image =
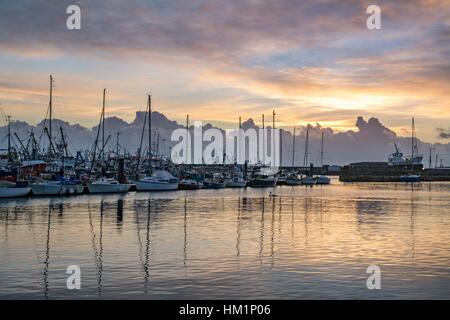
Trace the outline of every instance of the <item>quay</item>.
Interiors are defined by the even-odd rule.
[[[357,163],[352,163],[343,167],[339,175],[339,181],[344,182],[401,182],[401,177],[409,174],[413,174],[420,177],[421,181],[450,181],[450,168],[423,168],[423,165],[414,165],[394,166],[390,165],[386,162],[361,162]]]

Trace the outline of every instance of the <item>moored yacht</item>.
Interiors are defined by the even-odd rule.
[[[160,191],[177,190],[179,185],[178,181],[179,180],[167,171],[163,170],[158,170],[151,175],[140,179],[137,181],[135,181],[136,189],[139,191]]]
[[[195,190],[199,189],[203,187],[202,183],[199,182],[193,179],[186,179],[188,180],[183,180],[179,183],[178,188],[178,190]]]
[[[88,183],[88,187],[89,193],[124,193],[128,191],[132,185],[128,184],[120,184],[117,180],[104,177],[89,184]]]
[[[321,176],[314,177],[313,179],[315,179],[317,184],[322,185],[326,185],[330,184],[331,181],[330,178],[329,178],[325,176],[321,175]]]

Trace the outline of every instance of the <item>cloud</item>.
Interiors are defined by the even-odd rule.
[[[450,127],[449,129],[437,128],[435,129],[437,130],[439,134],[439,138],[446,139],[450,139]]]
[[[104,86],[112,89],[108,95],[110,110],[130,120],[146,92],[151,89],[168,115],[175,116],[188,111],[192,116],[228,121],[243,113],[250,117],[276,107],[284,125],[309,121],[331,122],[348,121],[341,126],[354,126],[348,119],[360,114],[373,115],[383,119],[405,120],[412,115],[443,122],[450,117],[450,52],[448,43],[450,32],[450,2],[431,0],[393,1],[381,0],[377,2],[382,11],[382,30],[375,32],[368,31],[365,26],[367,3],[357,0],[273,1],[235,0],[209,0],[187,1],[170,0],[90,1],[85,0],[35,1],[5,0],[0,3],[0,58],[5,61],[2,72],[7,82],[0,83],[0,95],[24,116],[36,117],[46,105],[45,77],[51,72],[59,82],[60,106],[72,111],[69,116],[85,122],[97,112],[99,94]],[[67,6],[74,3],[80,5],[82,12],[82,30],[68,31],[65,24]],[[434,136],[433,127],[441,123],[426,129]],[[31,108],[38,100],[41,107]]]

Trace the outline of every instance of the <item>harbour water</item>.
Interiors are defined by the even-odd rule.
[[[0,201],[0,299],[72,299],[77,298],[100,299],[335,299],[450,299],[450,182],[424,182],[417,184],[395,183],[341,183],[333,179],[331,185],[308,187],[278,187],[274,189],[236,189],[130,193],[121,195],[85,195],[70,197],[48,197]],[[68,290],[66,268],[77,264],[81,270],[81,290]],[[381,270],[381,290],[368,290],[366,283],[368,276],[366,268],[376,264]]]

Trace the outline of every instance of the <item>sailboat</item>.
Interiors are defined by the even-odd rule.
[[[88,184],[89,193],[122,193],[126,192],[130,189],[131,185],[129,184],[120,184],[117,180],[105,177],[101,177],[101,178],[93,182]],[[106,88],[103,91],[103,106],[98,129],[97,136],[94,149],[94,154],[92,163],[91,168],[92,169],[94,165],[99,133],[100,131],[100,126],[102,126],[102,141],[101,156],[103,161],[105,142],[104,138],[105,124],[105,98]]]
[[[159,191],[178,190],[178,179],[171,174],[165,170],[157,170],[150,176],[145,177],[134,182],[138,191]]]
[[[305,149],[303,166],[306,170],[308,163],[309,141],[309,129],[307,128],[305,145]],[[312,177],[312,167],[309,172],[308,170],[307,172],[307,176],[301,179],[301,183],[304,185],[314,185],[318,182]]]
[[[88,187],[89,193],[123,193],[128,192],[131,186],[130,184],[120,184],[117,180],[109,178],[103,177],[89,184],[88,183]]]
[[[323,175],[322,175],[314,177],[314,180],[315,178],[317,184],[322,185],[326,185],[330,184],[331,180],[327,177]],[[323,171],[323,157],[324,151],[323,153],[324,143],[324,134],[322,131],[321,148],[321,167]]]
[[[148,155],[149,159],[149,163],[148,176],[142,178],[135,182],[136,187],[137,191],[159,191],[178,190],[178,179],[173,176],[172,174],[165,170],[158,170],[151,175],[152,165],[152,153],[151,122],[151,95],[148,95],[148,112],[149,132],[148,130],[149,138],[149,153]]]

